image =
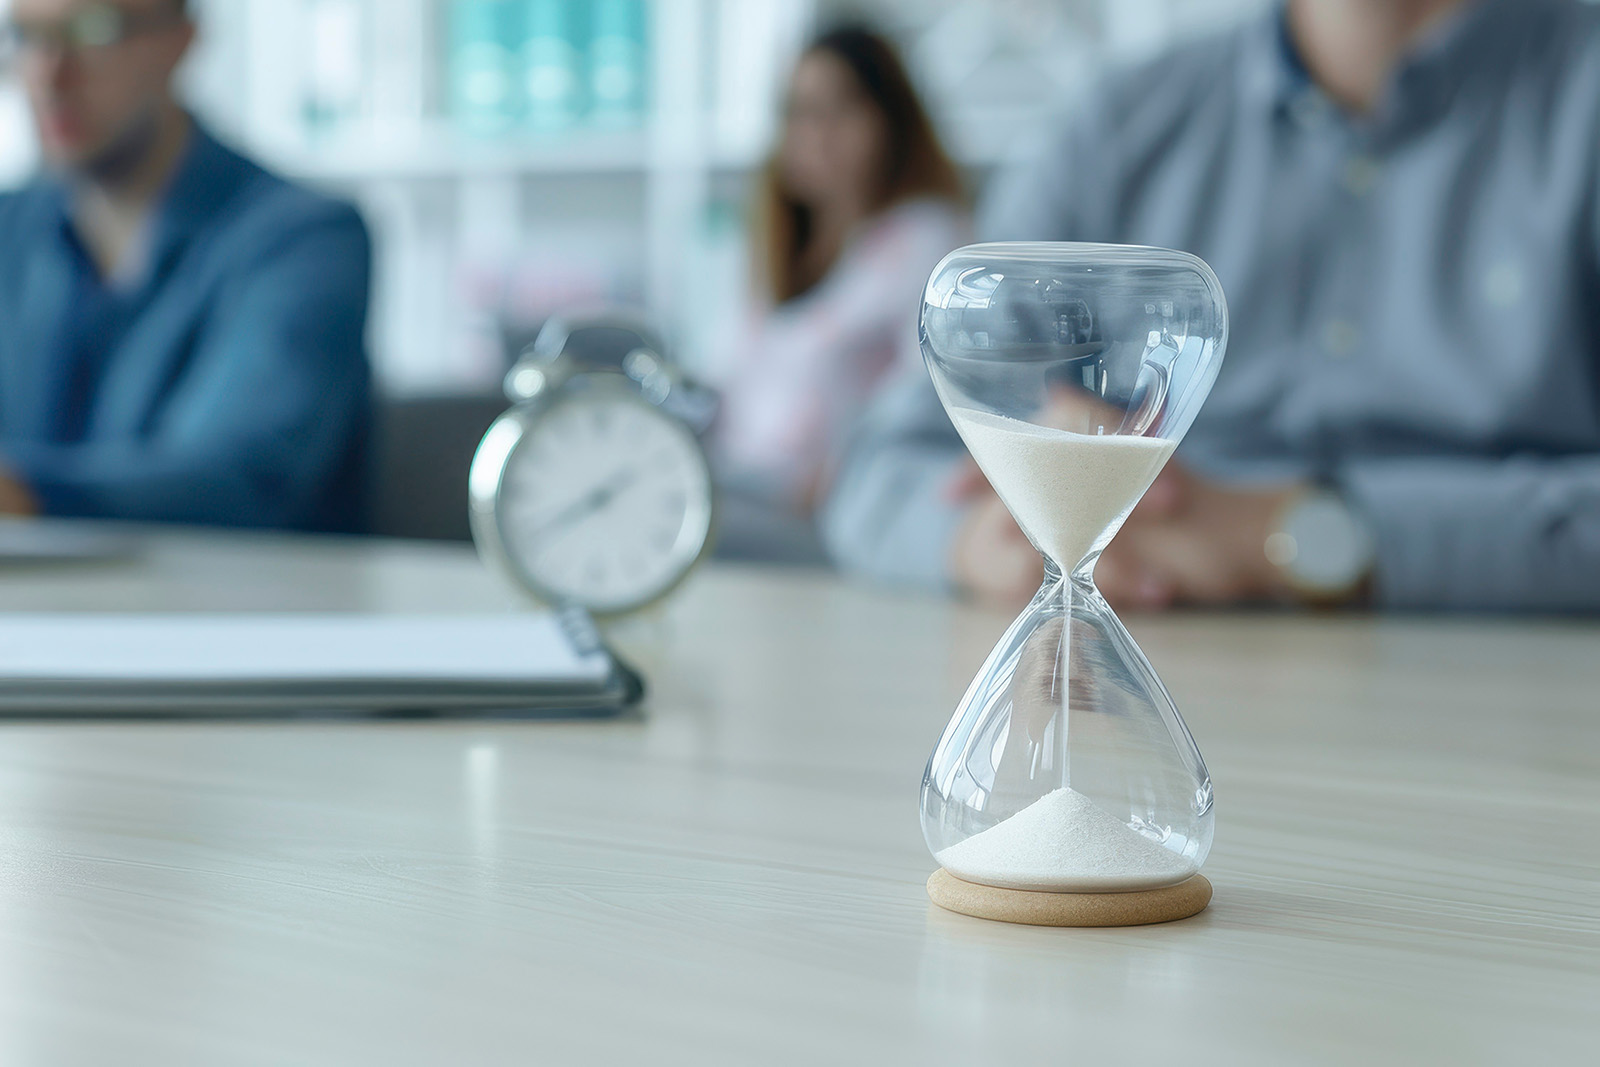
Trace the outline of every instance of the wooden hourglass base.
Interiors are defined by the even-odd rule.
[[[1187,918],[1201,912],[1212,898],[1212,885],[1199,873],[1178,884],[1150,890],[1095,893],[1026,891],[993,887],[964,881],[941,868],[928,879],[927,892],[934,903],[945,909],[978,918],[1022,924],[1067,927],[1108,927],[1162,923]]]

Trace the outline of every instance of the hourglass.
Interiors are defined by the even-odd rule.
[[[941,867],[927,883],[932,900],[947,909],[992,919],[1050,925],[1106,926],[1168,921],[1194,915],[1210,902],[1211,885],[1199,872],[1213,841],[1212,785],[1199,752],[1164,685],[1092,582],[1096,562],[1191,425],[1219,370],[1228,334],[1225,299],[1211,268],[1192,255],[1163,249],[1101,245],[1031,243],[974,245],[952,253],[935,269],[926,289],[921,325],[923,354],[941,401],[976,462],[1025,534],[1044,557],[1044,584],[989,656],[933,750],[920,791],[924,839]]]

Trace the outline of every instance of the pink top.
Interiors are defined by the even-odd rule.
[[[849,241],[830,273],[811,291],[778,307],[765,300],[752,307],[740,336],[738,357],[724,389],[723,407],[715,442],[724,473],[744,483],[759,483],[763,494],[799,507],[822,488],[855,421],[890,372],[921,364],[916,325],[925,281],[944,254],[967,242],[968,220],[955,206],[943,201],[920,200],[903,203],[864,224]]]

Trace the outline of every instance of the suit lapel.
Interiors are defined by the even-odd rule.
[[[102,438],[146,437],[152,430],[152,420],[191,356],[202,320],[196,305],[203,300],[202,283],[186,284],[173,279],[186,273],[182,257],[165,259],[148,280],[132,323],[106,364],[92,417],[91,436]]]
[[[240,179],[231,157],[196,123],[184,158],[164,195],[152,239],[149,272],[142,290],[139,311],[113,359],[107,362],[99,399],[92,417],[94,434],[116,437],[145,437],[152,431],[152,421],[193,355],[215,279],[206,271],[207,235],[223,206],[238,188]]]

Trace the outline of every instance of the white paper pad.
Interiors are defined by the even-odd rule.
[[[619,666],[590,630],[550,614],[455,617],[327,615],[0,615],[0,711],[193,711],[199,709],[449,710],[618,706],[627,700]]]
[[[103,561],[125,559],[137,554],[137,539],[126,531],[87,521],[0,518],[0,565],[20,565],[77,561]]]

